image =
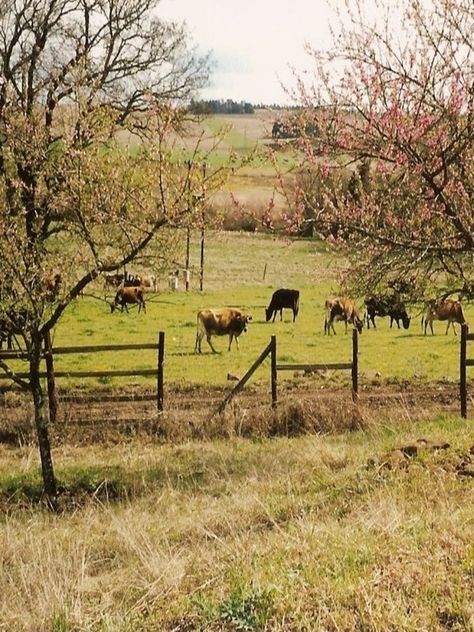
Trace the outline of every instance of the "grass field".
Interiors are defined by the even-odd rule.
[[[339,293],[338,280],[341,266],[322,243],[308,240],[286,240],[266,235],[237,233],[217,233],[209,236],[206,243],[205,291],[201,294],[196,288],[198,284],[197,273],[192,281],[193,289],[187,294],[182,290],[175,292],[165,289],[165,281],[158,295],[149,295],[146,314],[136,312],[111,314],[108,305],[102,300],[85,298],[74,303],[54,334],[54,345],[85,345],[128,342],[155,342],[161,329],[166,332],[166,381],[197,384],[225,384],[227,373],[242,375],[268,343],[272,334],[277,335],[278,359],[282,362],[320,362],[351,361],[351,335],[344,335],[344,324],[336,324],[337,336],[325,336],[323,332],[324,300]],[[360,361],[361,383],[369,384],[373,380],[457,381],[458,375],[459,337],[444,334],[445,325],[435,322],[435,336],[422,334],[418,308],[412,308],[413,320],[409,330],[390,329],[388,319],[379,319],[377,330],[364,331],[360,339]],[[235,347],[227,351],[228,337],[213,339],[220,354],[214,355],[203,340],[203,355],[195,354],[196,312],[203,307],[237,306],[253,316],[248,333],[241,335],[239,352]],[[58,356],[56,370],[103,369],[119,367],[153,368],[156,364],[155,352]],[[266,323],[264,312],[273,291],[280,287],[294,287],[301,291],[300,313],[295,323],[291,322],[291,311],[284,311],[284,322]],[[197,234],[193,243],[192,261],[196,269],[199,259]],[[255,376],[257,380],[268,380],[268,370],[262,368]],[[103,298],[103,286],[97,285],[94,291]],[[472,320],[473,309],[468,305],[467,318]],[[334,380],[345,379],[344,374],[333,374]]]
[[[219,431],[198,442],[176,428],[173,442],[164,443],[163,434],[127,428],[106,439],[93,427],[84,443],[78,436],[87,432],[80,422],[65,428],[60,442],[53,436],[53,457],[60,488],[62,513],[51,515],[40,502],[42,485],[37,446],[24,442],[0,443],[0,632],[314,632],[474,632],[474,422],[436,412],[436,404],[414,410],[390,398],[373,407],[342,402],[348,375],[333,372],[296,379],[290,401],[280,401],[278,412],[234,408],[213,422]],[[166,331],[165,384],[191,385],[195,401],[186,421],[190,426],[201,407],[199,386],[228,385],[227,374],[242,375],[276,333],[279,362],[350,361],[351,338],[338,323],[336,336],[323,336],[324,299],[338,294],[343,263],[322,242],[293,240],[258,234],[220,232],[206,235],[205,292],[199,293],[197,272],[190,293],[169,291],[163,278],[157,295],[148,295],[147,313],[111,314],[100,283],[70,308],[54,333],[54,346],[156,341],[160,330]],[[410,382],[430,394],[458,380],[459,338],[444,335],[444,325],[435,322],[436,337],[422,335],[417,307],[413,307],[410,330],[390,330],[386,319],[379,319],[377,331],[364,331],[360,339],[360,384],[368,389],[391,382],[401,394]],[[240,338],[240,350],[227,351],[227,339],[215,338],[216,356],[203,341],[203,355],[194,354],[197,309],[236,305],[254,316],[248,332]],[[155,352],[59,356],[56,370],[147,368],[156,366]],[[295,324],[286,311],[283,322],[265,323],[264,312],[274,289],[291,286],[301,291],[301,310]],[[60,386],[108,387],[155,386],[155,379],[60,380]],[[326,387],[331,418],[321,415],[317,403],[304,408],[302,380],[309,391]],[[251,196],[268,174],[249,172],[234,185]],[[235,131],[230,142],[247,149],[260,123],[253,118],[245,131]],[[266,433],[238,433],[243,423],[280,424],[282,432]],[[269,387],[268,360],[252,380]],[[193,235],[192,264],[198,272],[198,235]],[[466,317],[473,322],[474,309],[467,305]]]
[[[270,631],[275,632],[352,631],[472,632],[474,626],[473,478],[460,476],[460,464],[472,458],[474,424],[443,416],[422,424],[384,410],[363,431],[326,436],[302,436],[291,439],[192,442],[177,446],[134,440],[116,445],[62,446],[54,454],[59,479],[71,495],[71,509],[55,517],[35,506],[17,504],[12,495],[19,476],[39,488],[35,448],[0,448],[0,486],[4,511],[0,520],[0,630],[21,632],[101,632]],[[419,450],[416,456],[387,462],[386,452],[422,436],[451,444],[442,451]]]

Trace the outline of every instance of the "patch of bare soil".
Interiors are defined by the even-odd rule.
[[[213,438],[219,436],[252,435],[265,436],[311,432],[333,432],[356,429],[363,426],[365,417],[389,416],[421,420],[440,413],[459,414],[459,386],[453,383],[418,384],[408,383],[369,385],[360,387],[358,406],[353,405],[350,385],[328,386],[309,378],[282,382],[278,388],[278,407],[272,411],[269,384],[254,385],[246,388],[233,399],[223,415],[217,413],[218,406],[233,386],[215,387],[198,385],[180,386],[168,386],[165,391],[164,412],[158,412],[156,394],[139,388],[132,390],[59,391],[56,421],[51,424],[52,438],[55,444],[85,444],[97,442],[116,442],[140,435],[163,441],[178,441],[193,438]],[[12,391],[0,394],[0,443],[15,445],[33,442],[35,437],[33,411],[30,402],[24,394]],[[474,409],[472,397],[467,406]]]

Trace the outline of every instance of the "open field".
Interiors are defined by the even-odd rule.
[[[157,295],[149,294],[146,314],[131,309],[129,314],[111,313],[108,305],[102,300],[87,298],[76,301],[54,334],[54,345],[85,345],[127,342],[156,342],[160,330],[166,331],[166,380],[180,384],[208,384],[225,385],[228,372],[241,376],[268,343],[272,334],[277,335],[278,359],[283,362],[345,362],[351,359],[351,336],[344,334],[344,324],[336,324],[337,336],[325,336],[323,330],[325,299],[338,294],[338,281],[341,265],[322,242],[307,240],[287,240],[266,235],[237,233],[217,233],[207,238],[206,245],[205,290],[202,294],[194,288],[187,294],[181,289],[175,293],[166,289],[164,280]],[[360,338],[360,362],[361,384],[386,380],[423,382],[441,380],[454,382],[458,379],[459,338],[450,333],[444,336],[445,324],[434,323],[436,336],[423,335],[420,324],[420,307],[412,307],[413,320],[409,330],[390,329],[388,319],[378,319],[377,330],[364,331]],[[235,306],[243,309],[253,317],[248,333],[241,335],[239,352],[235,347],[227,352],[228,338],[214,338],[219,354],[214,355],[203,340],[203,356],[194,353],[197,311],[203,307]],[[57,370],[124,367],[153,368],[156,364],[155,352],[67,356],[57,357]],[[290,311],[285,311],[283,322],[266,323],[264,311],[274,290],[280,287],[295,287],[301,291],[300,313],[295,323],[291,322]],[[196,273],[192,281],[193,288],[197,287],[198,238],[195,234],[192,257]],[[102,283],[98,283],[93,292],[103,300]],[[255,377],[266,381],[269,373],[263,368]],[[474,309],[467,305],[467,319],[473,321]],[[325,375],[324,380],[332,379],[339,383],[339,375]],[[313,377],[315,384],[321,384],[321,378]]]
[[[166,446],[134,438],[116,445],[62,446],[53,453],[68,510],[57,516],[15,501],[15,490],[40,488],[35,447],[0,448],[0,484],[3,512],[0,524],[0,630],[20,632],[70,632],[243,631],[393,631],[468,632],[474,630],[474,552],[472,536],[474,525],[474,423],[443,416],[422,423],[386,409],[367,421],[367,428],[358,432],[253,441],[237,439]],[[437,442],[437,450],[416,442],[422,436]]]
[[[157,296],[150,295],[146,314],[111,314],[106,302],[87,297],[76,302],[54,335],[54,345],[155,341],[159,330],[167,331],[166,382],[176,405],[189,394],[186,416],[169,414],[141,425],[123,424],[105,430],[98,424],[70,423],[53,429],[53,455],[61,493],[62,513],[54,517],[43,509],[37,448],[27,440],[0,443],[0,630],[11,632],[116,632],[269,631],[273,632],[348,631],[474,631],[474,552],[472,541],[474,522],[474,423],[445,412],[457,399],[458,340],[437,323],[435,337],[421,335],[418,316],[408,331],[391,330],[382,319],[377,331],[364,331],[360,339],[361,407],[352,407],[347,377],[334,373],[293,377],[280,384],[282,395],[276,414],[259,397],[269,391],[269,367],[262,367],[241,400],[201,431],[197,421],[205,399],[228,390],[227,372],[242,375],[275,332],[279,361],[319,361],[349,360],[351,340],[339,323],[336,336],[323,336],[323,299],[337,293],[340,265],[323,244],[304,240],[289,241],[256,234],[222,233],[207,237],[205,293],[166,290],[164,280]],[[219,354],[194,354],[195,312],[203,306],[237,305],[254,314],[249,332],[241,337],[240,350],[226,351],[227,340],[215,339]],[[57,368],[115,368],[126,365],[155,366],[154,352],[58,358]],[[289,285],[301,289],[301,312],[294,324],[286,312],[283,322],[264,323],[264,310],[274,289]],[[154,388],[154,380],[84,383],[85,390]],[[111,420],[129,409],[113,403],[108,406]],[[199,261],[195,240],[191,260]],[[103,298],[101,286],[93,291]]]

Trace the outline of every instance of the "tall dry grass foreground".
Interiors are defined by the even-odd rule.
[[[0,486],[4,512],[0,525],[0,631],[56,632],[89,631],[111,632],[216,630],[327,631],[435,631],[474,630],[474,499],[473,464],[474,424],[447,416],[421,422],[387,413],[368,423],[366,429],[336,434],[253,440],[239,438],[158,446],[150,437],[115,445],[61,446],[55,455],[60,480],[72,496],[67,511],[52,517],[38,505],[15,501],[15,485],[33,483],[37,474],[36,449],[0,447]],[[95,493],[80,494],[89,485]]]

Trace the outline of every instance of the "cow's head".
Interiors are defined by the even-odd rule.
[[[401,318],[404,329],[408,329],[410,325],[411,318],[408,315],[406,311],[405,311],[403,312],[402,313]]]
[[[269,308],[265,308],[266,322],[268,322],[271,318],[273,314],[273,310],[272,310]]]
[[[252,320],[252,316],[243,314],[239,314],[237,317],[237,322],[240,332],[247,332],[248,328],[248,322]]]
[[[358,315],[354,313],[353,318],[353,324],[354,326],[357,330],[360,335],[362,333],[363,325],[363,321]]]

